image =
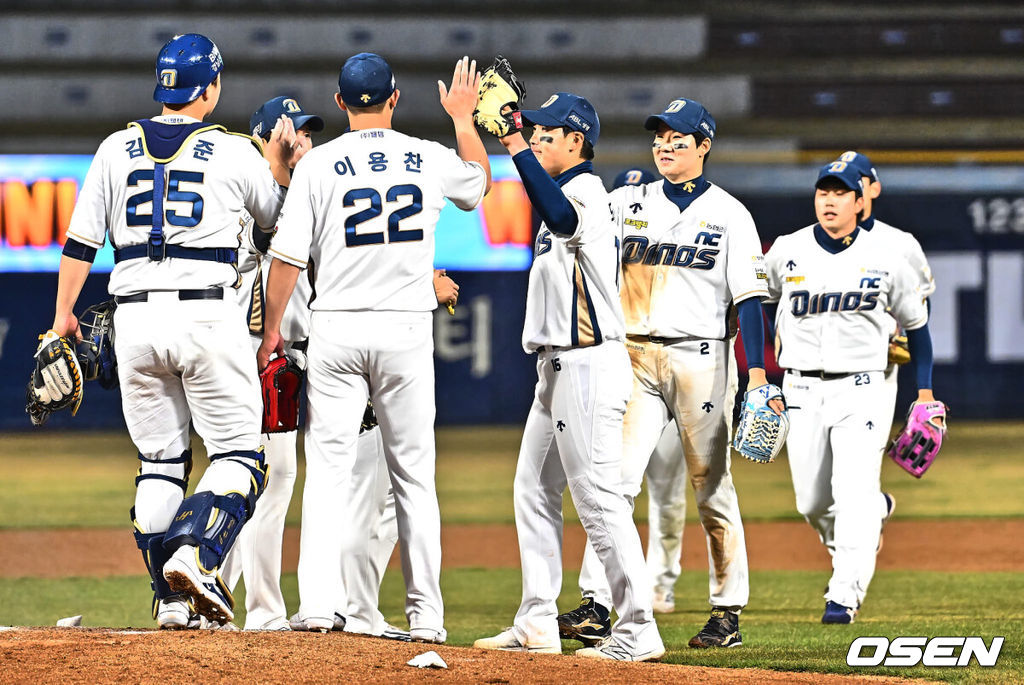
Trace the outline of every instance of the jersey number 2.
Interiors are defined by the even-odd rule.
[[[358,226],[381,215],[383,211],[380,193],[374,188],[351,189],[344,195],[343,202],[344,207],[354,207],[357,200],[369,200],[369,206],[349,216],[345,222],[346,246],[351,247],[423,240],[423,229],[402,229],[400,225],[401,221],[420,213],[422,209],[422,192],[417,186],[410,184],[402,184],[391,187],[385,194],[386,203],[398,203],[403,198],[409,198],[402,205],[392,210],[388,216],[387,240],[383,231],[362,233],[358,232]]]
[[[169,172],[167,179],[166,194],[166,202],[188,202],[192,204],[191,212],[186,215],[178,214],[175,210],[168,208],[165,213],[165,220],[170,225],[189,228],[195,227],[202,220],[204,205],[203,197],[196,192],[180,190],[180,183],[188,183],[203,184],[204,173],[176,170]],[[153,202],[153,188],[132,195],[126,201],[126,226],[151,226],[153,222],[152,214],[138,214],[138,206]],[[140,169],[128,174],[127,183],[129,187],[139,185],[141,181],[154,181],[154,173],[153,169]]]

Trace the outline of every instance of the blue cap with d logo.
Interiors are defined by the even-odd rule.
[[[843,186],[859,195],[863,194],[863,189],[861,185],[861,174],[853,165],[843,161],[837,160],[822,167],[819,171],[818,178],[815,185],[816,188],[820,187],[824,180],[832,178],[837,179]]]
[[[714,140],[716,128],[715,120],[700,102],[683,98],[678,98],[670,103],[662,113],[648,116],[644,125],[646,129],[656,131],[660,123],[663,123],[673,130],[685,134],[691,134],[698,133],[707,138]]]
[[[268,139],[274,126],[281,115],[285,115],[292,119],[296,131],[306,125],[312,133],[324,130],[324,121],[318,116],[304,112],[296,99],[285,96],[280,96],[272,99],[263,104],[250,118],[250,131],[253,136]]]
[[[350,57],[343,66],[339,74],[339,92],[345,104],[355,107],[368,107],[385,101],[395,90],[395,81],[391,68],[385,60],[377,54],[364,52]]]
[[[596,145],[600,131],[600,122],[596,111],[591,103],[583,97],[568,92],[558,92],[551,96],[538,110],[523,110],[521,114],[525,122],[535,125],[554,127],[566,126],[583,134],[584,138],[592,145]]]

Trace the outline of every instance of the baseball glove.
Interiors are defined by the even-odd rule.
[[[508,60],[499,55],[495,59],[494,64],[484,72],[481,79],[476,107],[473,114],[475,124],[497,137],[503,137],[522,129],[522,118],[520,112],[520,105],[526,93],[525,86],[515,75]]]
[[[281,356],[271,361],[259,375],[263,400],[262,433],[290,432],[297,429],[299,420],[299,398],[304,373],[296,362],[287,356]]]
[[[887,450],[887,454],[902,468],[915,477],[920,478],[934,461],[940,449],[947,430],[947,415],[948,407],[939,401],[924,403],[913,402],[908,411],[906,424],[892,441]]]
[[[34,426],[39,426],[45,423],[51,413],[70,407],[73,415],[77,412],[83,397],[83,374],[75,348],[75,341],[71,338],[58,336],[55,331],[51,330],[40,336],[40,343],[35,354],[35,367],[27,387],[26,410]]]
[[[888,349],[888,363],[902,365],[908,363],[911,359],[907,337],[901,334],[897,334],[890,337]]]
[[[733,444],[734,448],[747,459],[761,463],[771,463],[780,452],[788,434],[789,426],[788,412],[784,410],[780,417],[767,405],[770,400],[779,399],[786,403],[780,387],[770,384],[766,384],[745,393],[743,409]]]

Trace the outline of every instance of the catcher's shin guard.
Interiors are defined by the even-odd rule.
[[[133,507],[130,513],[134,529],[134,535],[137,546],[142,553],[143,558],[151,578],[151,587],[154,593],[153,602],[153,618],[156,618],[158,604],[160,600],[178,596],[169,586],[163,576],[163,567],[170,555],[163,547],[164,532],[146,533],[142,531],[135,517],[135,508]]]
[[[164,538],[163,545],[169,556],[184,544],[198,547],[197,559],[201,571],[209,574],[218,569],[244,524],[253,514],[257,499],[264,490],[267,476],[262,450],[211,455],[211,461],[222,458],[243,457],[233,460],[247,467],[251,476],[248,493],[232,492],[221,495],[208,491],[198,492],[183,500]]]

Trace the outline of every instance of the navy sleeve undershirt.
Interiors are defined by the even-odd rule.
[[[62,255],[78,260],[93,263],[97,253],[97,248],[88,245],[69,237],[66,241],[62,251]]]
[[[914,369],[918,389],[932,389],[933,350],[930,334],[927,324],[920,328],[906,332],[911,358],[911,363]]]
[[[556,182],[543,168],[531,150],[527,149],[515,154],[512,159],[519,172],[529,199],[548,229],[563,236],[571,237],[577,228],[578,217],[570,202],[565,196]]]
[[[747,361],[748,368],[764,368],[764,327],[762,306],[758,298],[752,297],[737,303],[738,320],[742,336],[743,346]]]

